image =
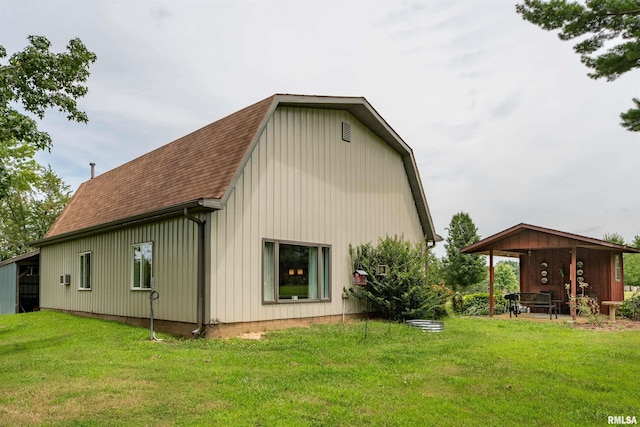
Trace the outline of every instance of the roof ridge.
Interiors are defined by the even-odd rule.
[[[83,182],[83,184],[97,179],[101,177],[131,164],[132,163],[149,156],[173,144],[204,130],[205,129],[218,123],[231,118],[231,117],[250,109],[268,100],[274,99],[277,95],[271,95],[271,96],[263,99],[257,102],[214,121],[202,126],[201,127],[171,141],[159,146],[132,159],[90,179]]]

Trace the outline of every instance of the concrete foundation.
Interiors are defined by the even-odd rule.
[[[205,325],[206,338],[227,338],[253,332],[261,332],[298,327],[309,327],[316,324],[338,323],[343,321],[342,314],[307,318],[289,319],[282,319],[262,321],[229,323],[224,323]],[[197,330],[197,325],[193,323],[178,322],[154,319],[154,331],[187,338],[193,338],[192,331]],[[83,312],[63,310],[56,310],[74,315],[124,323],[134,326],[149,328],[150,320],[146,318],[141,318],[118,316]],[[345,314],[344,320],[349,321],[364,317],[364,314]]]

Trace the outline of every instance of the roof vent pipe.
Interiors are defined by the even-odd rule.
[[[92,162],[90,164],[89,162],[91,169],[91,178],[92,180],[95,176],[95,166],[96,164]]]

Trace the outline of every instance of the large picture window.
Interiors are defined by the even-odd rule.
[[[79,259],[80,263],[79,272],[79,289],[86,290],[91,290],[91,252],[84,252],[86,253],[81,253]]]
[[[151,282],[153,267],[152,269],[153,251],[153,246],[151,242],[142,243],[133,245],[133,268],[132,289],[151,289]]]
[[[263,301],[268,302],[284,302],[330,300],[330,247],[325,245],[305,244],[292,242],[270,241],[265,239],[263,247]]]

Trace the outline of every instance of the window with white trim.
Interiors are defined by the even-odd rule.
[[[263,247],[263,299],[265,303],[330,300],[330,245],[311,244],[273,240],[264,240]]]
[[[85,252],[79,254],[79,289],[84,290],[91,290],[92,275],[91,272],[91,252]]]
[[[619,282],[620,281],[621,281],[621,258],[619,254],[616,254],[614,258],[615,270],[615,281]]]
[[[153,244],[150,242],[146,242],[133,245],[132,287],[133,290],[150,289],[151,287],[151,279],[153,275]]]

